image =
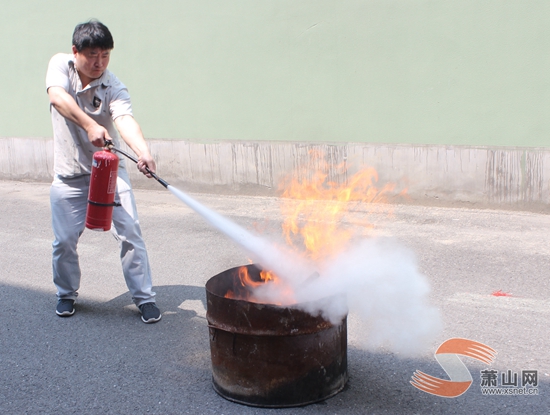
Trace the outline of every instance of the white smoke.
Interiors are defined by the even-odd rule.
[[[370,348],[384,346],[403,355],[413,355],[430,347],[441,327],[439,312],[428,302],[429,285],[425,276],[419,273],[414,253],[393,238],[370,238],[357,241],[349,248],[334,258],[314,263],[298,256],[289,248],[282,248],[248,231],[226,218],[207,208],[177,189],[167,186],[170,191],[198,213],[213,226],[241,245],[262,268],[273,272],[286,283],[282,286],[274,284],[264,284],[255,291],[255,297],[267,303],[280,303],[288,305],[290,301],[311,314],[320,315],[334,324],[339,323],[349,311],[360,319],[363,327],[361,331],[363,344]],[[293,296],[288,296],[290,290]]]
[[[319,275],[295,283],[296,276],[283,274],[279,275],[292,285],[297,306],[312,314],[321,315],[335,324],[341,321],[348,311],[361,321],[361,332],[359,337],[364,347],[372,348],[384,346],[393,351],[407,356],[426,351],[431,345],[442,326],[438,310],[429,304],[430,288],[426,277],[419,272],[415,256],[411,251],[394,238],[369,238],[360,241],[333,259],[315,264]],[[255,291],[259,297],[267,302],[276,302],[281,301],[278,290],[270,290],[268,283]],[[261,265],[269,256],[269,252],[265,251],[256,259]]]

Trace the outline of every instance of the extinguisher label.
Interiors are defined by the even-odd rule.
[[[110,174],[108,185],[107,193],[110,194],[115,193],[116,187],[117,174],[116,171],[111,171]]]

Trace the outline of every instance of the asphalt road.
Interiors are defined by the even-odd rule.
[[[212,390],[209,338],[205,317],[205,282],[212,276],[231,267],[248,263],[247,254],[164,189],[136,191],[140,220],[151,260],[158,303],[164,313],[161,322],[148,326],[141,322],[122,278],[117,243],[109,233],[84,232],[79,248],[83,278],[75,316],[61,319],[55,315],[55,290],[51,280],[51,241],[48,184],[0,181],[0,399],[0,414],[317,414],[489,414],[550,413],[550,349],[547,342],[550,323],[550,215],[521,212],[393,205],[391,214],[371,214],[375,235],[394,236],[416,254],[420,271],[428,277],[432,288],[431,300],[443,315],[444,328],[428,350],[413,358],[404,358],[383,348],[365,349],[361,346],[359,328],[354,315],[349,316],[348,384],[342,392],[324,402],[299,408],[266,409],[243,406],[223,399]],[[443,379],[448,379],[433,354],[442,342],[455,337],[476,340],[498,351],[490,369],[497,371],[499,385],[503,373],[520,374],[523,369],[537,371],[537,396],[484,396],[481,391],[481,371],[489,368],[474,359],[462,358],[474,381],[468,390],[457,398],[445,398],[422,392],[408,383],[416,369]],[[196,194],[196,199],[247,228],[273,232],[281,224],[277,198],[227,196]],[[493,296],[499,290],[512,296]]]

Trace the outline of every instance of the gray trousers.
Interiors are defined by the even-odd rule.
[[[90,176],[86,175],[73,178],[55,177],[50,190],[50,197],[52,217],[52,226],[55,238],[53,244],[53,281],[57,289],[57,296],[61,299],[76,299],[80,285],[81,273],[77,249],[78,241],[85,228],[85,222]],[[115,201],[121,203],[121,207],[114,207],[111,231],[119,243],[123,273],[126,283],[134,302],[138,306],[147,302],[154,302],[155,294],[152,290],[151,272],[146,249],[141,233],[136,206],[128,175],[125,169],[119,168],[116,188]]]

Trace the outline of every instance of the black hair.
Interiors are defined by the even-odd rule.
[[[104,50],[109,50],[114,48],[114,40],[108,28],[96,19],[76,25],[75,30],[74,29],[72,42],[78,52],[80,52],[86,48],[95,48],[97,47]]]

